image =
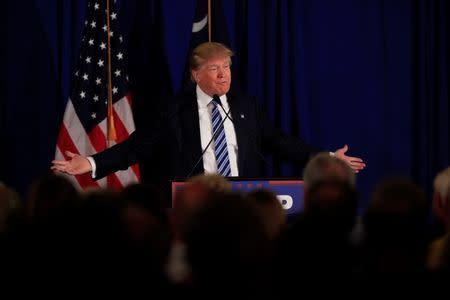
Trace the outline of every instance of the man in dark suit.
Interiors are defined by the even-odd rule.
[[[230,93],[231,77],[231,61],[232,51],[220,43],[207,42],[200,45],[193,50],[190,60],[191,78],[196,84],[195,93],[179,95],[172,101],[166,103],[167,107],[160,110],[164,112],[150,131],[137,130],[125,141],[91,157],[85,157],[68,152],[69,161],[53,161],[52,169],[74,175],[92,172],[93,179],[98,179],[118,170],[123,169],[139,161],[146,160],[152,161],[154,165],[149,167],[155,170],[153,179],[161,183],[176,178],[184,178],[201,173],[218,173],[227,177],[263,177],[264,158],[262,153],[268,151],[274,153],[287,160],[305,164],[318,150],[298,138],[287,136],[277,130],[261,111],[254,98]],[[329,153],[346,162],[357,173],[366,166],[360,158],[344,155],[348,148],[345,144],[344,147]]]

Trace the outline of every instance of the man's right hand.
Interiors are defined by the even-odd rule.
[[[72,175],[78,175],[87,173],[92,171],[92,167],[89,161],[86,157],[67,151],[64,153],[70,158],[66,161],[54,160],[53,159],[51,168],[52,170],[61,172],[66,173]]]

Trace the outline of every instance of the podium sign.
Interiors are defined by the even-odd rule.
[[[229,181],[234,191],[240,191],[244,193],[257,189],[266,189],[274,192],[282,205],[287,215],[290,216],[297,214],[303,210],[303,196],[304,192],[303,187],[303,181],[299,180],[286,180],[280,179],[258,180],[242,180],[230,179]],[[186,183],[183,181],[172,181],[172,203],[175,198],[176,192]]]

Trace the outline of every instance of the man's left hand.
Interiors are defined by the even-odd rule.
[[[344,147],[340,148],[339,149],[335,151],[335,156],[340,159],[347,163],[352,169],[355,173],[357,173],[365,168],[365,164],[361,158],[349,156],[345,155],[345,154],[348,150],[348,146],[344,144]]]

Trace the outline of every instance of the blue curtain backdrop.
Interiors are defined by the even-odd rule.
[[[226,32],[231,47],[236,53],[233,63],[234,81],[233,86],[256,96],[277,125],[291,134],[299,135],[312,144],[331,150],[349,144],[349,155],[357,155],[365,159],[368,167],[356,178],[363,208],[375,184],[386,176],[405,175],[420,184],[431,198],[431,186],[434,175],[449,164],[449,107],[450,3],[445,0],[291,0],[222,0],[212,0],[215,12],[224,15],[212,18],[216,29]],[[79,47],[79,41],[86,11],[86,0],[40,0],[18,1],[9,0],[1,4],[6,8],[2,22],[1,118],[0,179],[23,193],[35,178],[48,172],[54,153],[57,134],[71,86],[70,80]],[[136,0],[119,2],[119,20],[129,56],[129,71],[134,97],[136,124],[144,128],[146,119],[155,111],[157,99],[177,92],[182,87],[183,73],[188,52],[196,0]],[[275,157],[269,159],[268,176],[299,176],[302,172],[298,167],[283,163]]]

